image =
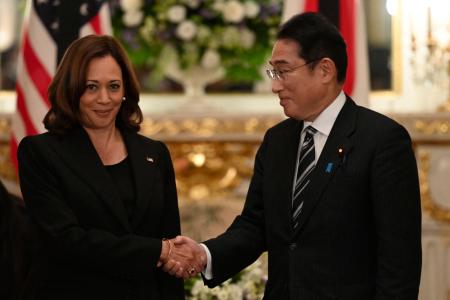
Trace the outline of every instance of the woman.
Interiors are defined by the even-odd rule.
[[[76,41],[69,47],[58,68],[48,91],[51,108],[43,120],[47,133],[23,139],[18,150],[20,184],[25,202],[38,229],[43,246],[32,269],[32,277],[35,299],[183,299],[183,281],[163,272],[157,265],[167,260],[172,246],[165,238],[172,238],[180,233],[179,216],[174,173],[169,153],[165,145],[137,134],[142,120],[142,113],[138,105],[139,97],[137,80],[123,49],[114,38],[106,36],[87,36]]]

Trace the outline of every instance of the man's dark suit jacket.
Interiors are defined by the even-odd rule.
[[[264,299],[316,300],[339,299],[349,300],[390,299],[417,299],[421,269],[421,211],[417,167],[409,135],[403,127],[385,116],[356,105],[349,97],[337,118],[315,167],[308,188],[304,193],[304,205],[297,230],[293,231],[291,224],[291,198],[296,156],[303,123],[289,118],[268,130],[256,156],[254,171],[243,211],[224,234],[205,243],[211,252],[213,279],[205,282],[211,287],[219,284],[254,261],[263,251],[268,251],[268,279]],[[339,155],[338,148],[343,149],[343,154]]]
[[[25,202],[40,232],[41,250],[33,265],[29,285],[24,287],[25,298],[40,299],[85,299],[168,299],[184,299],[183,282],[155,267],[160,256],[162,238],[180,235],[180,226],[174,174],[169,152],[163,143],[154,141],[127,130],[122,131],[132,169],[136,200],[136,209],[130,219],[110,175],[104,167],[86,132],[80,126],[65,135],[47,133],[23,139],[18,151],[20,184]]]

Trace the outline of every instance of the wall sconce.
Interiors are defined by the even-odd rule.
[[[1,0],[0,3],[0,52],[7,50],[13,44],[15,35],[16,21],[17,16],[16,5],[16,0]]]
[[[446,102],[438,106],[438,110],[443,111],[450,111],[450,22],[448,18],[450,11],[450,2],[443,0],[422,0],[415,9],[415,16],[421,16],[425,20],[423,30],[414,30],[413,18],[410,18],[411,36],[411,64],[414,83],[418,86],[428,87],[430,89],[430,97],[436,96],[432,91],[437,92],[441,95],[443,90],[447,89],[448,93]]]
[[[15,36],[16,20],[17,16],[16,5],[16,0],[1,0],[0,3],[0,88],[1,90],[2,80],[1,72],[2,74],[1,61],[1,53],[11,47],[14,41]]]

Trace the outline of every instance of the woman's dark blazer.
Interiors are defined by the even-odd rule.
[[[112,179],[102,163],[85,130],[78,127],[63,135],[48,133],[24,138],[19,146],[18,152],[20,184],[25,202],[37,227],[42,246],[33,266],[29,284],[24,287],[25,298],[38,299],[96,299],[169,299],[184,299],[183,282],[165,273],[156,266],[161,250],[161,238],[170,238],[180,234],[180,227],[174,171],[168,150],[163,143],[149,139],[128,130],[122,130],[132,170],[136,199],[136,209],[129,218]]]

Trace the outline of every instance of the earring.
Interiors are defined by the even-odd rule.
[[[124,95],[122,98],[122,101],[126,101],[126,97]]]

